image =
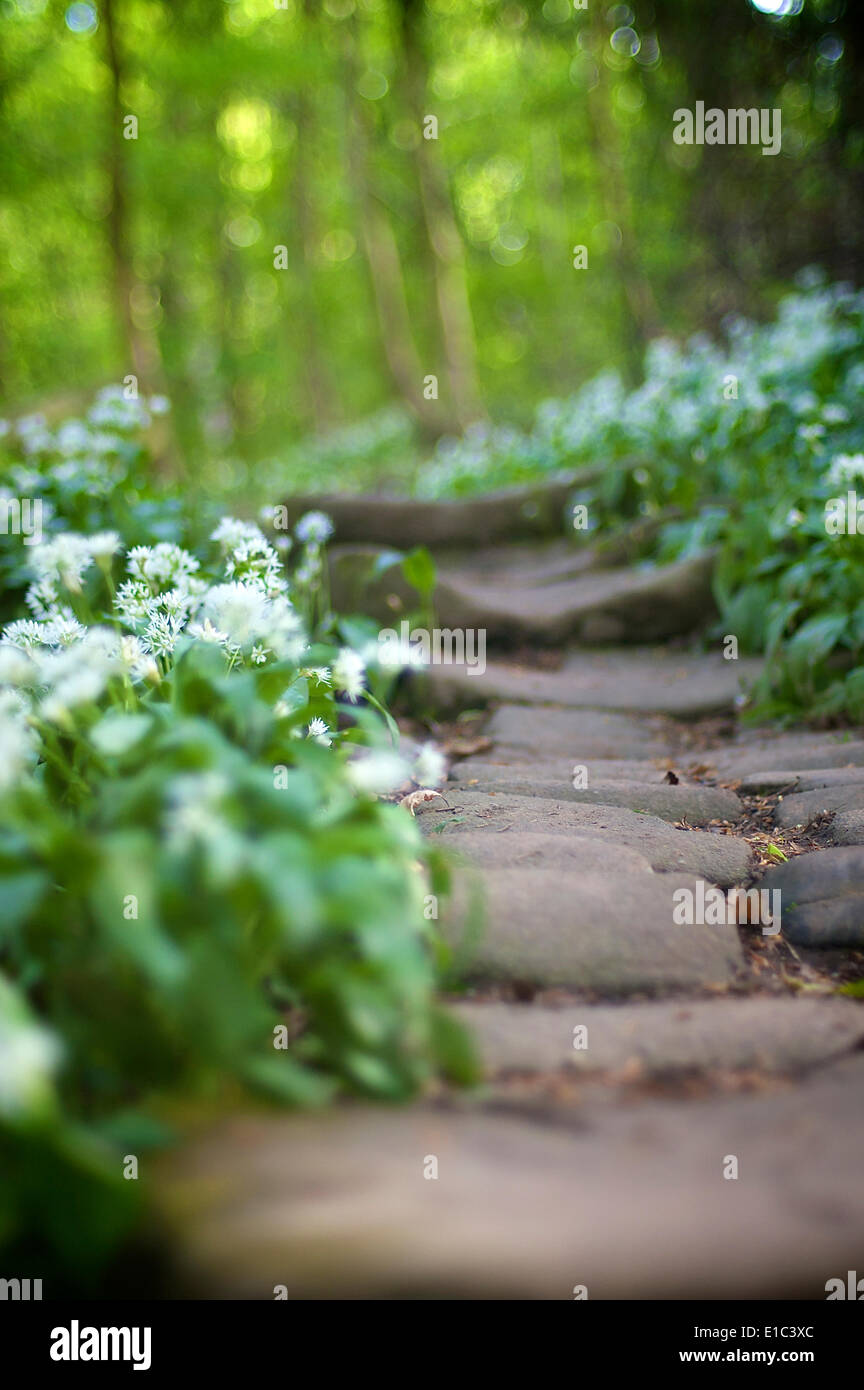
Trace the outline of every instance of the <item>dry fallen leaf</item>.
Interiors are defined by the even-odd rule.
[[[433,799],[439,797],[446,802],[446,800],[440,792],[427,788],[420,788],[403,797],[399,802],[399,806],[407,809],[413,817],[415,814],[415,808],[427,803]]]

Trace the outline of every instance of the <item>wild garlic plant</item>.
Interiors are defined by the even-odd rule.
[[[15,1238],[34,1239],[62,1265],[69,1203],[98,1210],[100,1242],[71,1256],[98,1265],[136,1219],[139,1185],[120,1181],[123,1155],[171,1140],[159,1118],[181,1114],[185,1103],[243,1105],[246,1091],[288,1105],[323,1104],[342,1090],[397,1101],[443,1075],[465,1081],[477,1075],[468,1040],[436,1003],[436,988],[451,955],[437,929],[438,900],[448,890],[448,865],[398,802],[406,786],[443,777],[442,754],[428,744],[413,760],[400,751],[396,726],[369,689],[379,644],[332,641],[343,619],[311,629],[296,599],[313,588],[329,524],[313,514],[295,527],[294,546],[308,566],[298,585],[258,526],[224,517],[201,556],[171,541],[123,549],[118,532],[62,533],[31,549],[27,610],[0,633],[0,1048],[0,1225]]]
[[[287,722],[289,738],[306,737],[330,748],[341,741],[339,700],[344,710],[361,702],[379,705],[367,687],[367,666],[379,661],[379,645],[369,642],[363,651],[311,641],[305,616],[322,606],[324,547],[333,527],[325,515],[312,511],[298,521],[293,538],[301,550],[301,563],[289,578],[281,555],[255,524],[225,516],[211,536],[216,561],[209,568],[185,548],[169,542],[135,546],[118,562],[123,547],[116,531],[88,536],[64,532],[33,547],[29,557],[33,578],[25,598],[31,616],[8,624],[0,634],[0,747],[9,751],[0,768],[0,784],[9,784],[31,771],[38,756],[63,766],[63,745],[84,738],[104,711],[138,713],[169,698],[176,659],[196,643],[221,652],[225,674],[257,673],[262,687],[276,692],[271,705],[276,718]],[[390,749],[386,759],[387,776],[371,777],[377,791],[384,792],[412,778],[412,765]],[[433,749],[427,748],[416,772],[441,771]],[[370,768],[356,778],[358,786],[369,786]]]

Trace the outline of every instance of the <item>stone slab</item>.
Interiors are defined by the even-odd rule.
[[[625,1105],[584,1104],[569,1116],[550,1110],[548,1120],[428,1107],[399,1111],[355,1105],[316,1115],[239,1114],[211,1125],[155,1165],[155,1219],[170,1241],[171,1293],[180,1297],[273,1300],[276,1285],[285,1285],[289,1299],[573,1299],[574,1285],[585,1285],[590,1299],[824,1299],[826,1281],[859,1267],[864,1238],[864,1106],[864,1056],[839,1061],[800,1085],[766,1093]],[[739,1181],[724,1181],[722,1168],[729,1153],[739,1157]],[[429,1154],[438,1161],[438,1180],[423,1180]]]
[[[847,1053],[864,1042],[864,1007],[851,1000],[768,996],[609,1004],[575,1004],[558,1007],[492,1002],[468,1002],[455,1006],[453,1012],[472,1032],[488,1075],[513,1071],[540,1072],[564,1069],[581,1073],[616,1072],[638,1061],[641,1074],[654,1077],[720,1069],[749,1069],[778,1073],[796,1073]],[[574,1048],[574,1029],[586,1029],[579,1039],[588,1045]]]
[[[500,836],[483,830],[465,832],[459,836],[458,846],[447,846],[471,862],[486,869],[515,867],[572,869],[587,872],[615,872],[620,870],[653,873],[649,860],[637,851],[620,844],[611,844],[601,839],[553,834],[508,832]]]
[[[669,755],[670,731],[664,720],[638,717],[619,713],[545,707],[527,708],[516,705],[502,705],[493,715],[484,732],[493,739],[496,755],[560,760],[566,767],[595,758],[648,760]]]
[[[478,830],[505,835],[511,831],[597,838],[631,847],[647,858],[656,872],[690,872],[724,888],[747,880],[753,863],[747,843],[731,835],[679,830],[655,816],[641,815],[624,808],[590,806],[542,798],[477,792],[472,789],[450,797],[452,808],[439,811],[422,810],[418,815],[418,823],[426,834],[436,826],[444,826],[439,832],[442,844],[452,842],[457,850],[460,834]]]
[[[725,789],[682,783],[676,785],[608,779],[596,781],[589,777],[587,787],[574,787],[571,780],[521,773],[476,780],[475,791],[510,792],[521,795],[542,797],[591,805],[622,807],[654,815],[673,823],[686,819],[690,824],[700,825],[717,820],[735,822],[743,815],[742,803],[735,793]],[[462,784],[457,782],[454,795]]]
[[[466,921],[462,905],[443,914],[443,931],[459,948],[459,972],[486,980],[526,982],[540,986],[561,986],[601,993],[606,997],[730,984],[744,963],[736,926],[676,925],[673,892],[680,886],[696,891],[696,879],[686,875],[647,875],[623,869],[608,873],[521,867],[482,872],[483,932],[472,918]]]
[[[585,650],[568,655],[561,670],[548,671],[496,660],[487,661],[484,671],[466,664],[431,666],[428,675],[436,706],[444,709],[467,703],[473,707],[493,701],[532,704],[555,704],[567,707],[636,712],[657,712],[688,720],[733,711],[743,688],[757,679],[763,663],[751,658],[729,663],[719,654],[671,653],[665,648],[639,648],[632,650]]]

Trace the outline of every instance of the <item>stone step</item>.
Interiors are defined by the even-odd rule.
[[[457,851],[462,833],[480,831],[501,836],[526,832],[602,839],[611,845],[622,844],[644,856],[656,872],[689,872],[723,888],[743,883],[751,875],[752,855],[747,843],[728,834],[678,829],[656,816],[639,814],[625,808],[592,806],[549,799],[500,793],[479,793],[473,790],[460,791],[450,807],[440,811],[429,808],[419,810],[417,820],[424,833],[435,833],[440,844],[452,844]]]
[[[530,758],[524,750],[494,747],[483,754],[453,761],[450,771],[450,779],[468,785],[472,780],[495,782],[513,777],[529,778],[533,776],[550,780],[565,777],[572,782],[575,764],[559,757],[546,755]],[[588,785],[598,781],[636,781],[649,785],[665,785],[667,770],[673,770],[685,785],[698,786],[703,784],[688,777],[682,765],[673,757],[669,755],[652,759],[615,759],[587,757],[579,765],[587,770]]]
[[[791,769],[796,772],[864,765],[864,741],[844,733],[815,734],[806,732],[775,734],[767,734],[763,731],[741,730],[732,741],[716,747],[707,747],[696,755],[703,764],[711,767],[723,778],[744,778],[760,772],[773,772],[777,769]]]
[[[593,570],[569,579],[530,587],[514,582],[496,584],[479,579],[474,571],[444,570],[439,577],[434,599],[438,627],[483,632],[486,641],[510,647],[530,642],[550,645],[573,639],[588,644],[653,641],[689,633],[704,623],[714,610],[711,588],[713,556],[705,554],[670,566]],[[331,595],[338,611],[361,611],[389,626],[417,608],[418,599],[395,565],[376,572],[382,557],[372,546],[335,547],[329,558]]]
[[[636,1078],[746,1068],[771,1073],[796,1073],[848,1053],[864,1041],[864,1008],[851,1000],[759,996],[748,997],[608,1004],[573,1003],[554,1007],[496,1002],[467,1002],[454,1006],[453,1013],[471,1030],[487,1073],[574,1071],[582,1074],[628,1070]]]
[[[759,886],[780,891],[783,934],[793,941],[812,947],[831,947],[864,948],[864,847],[844,847],[820,850],[798,856],[769,869]]]
[[[526,486],[504,489],[460,500],[427,500],[389,494],[315,494],[285,498],[289,526],[293,527],[306,511],[321,510],[333,520],[336,541],[369,543],[406,549],[421,545],[433,548],[488,545],[504,539],[545,537],[562,534],[567,524],[566,507],[572,491],[590,485],[602,475],[603,468],[590,468],[561,474]]]
[[[712,821],[735,822],[742,818],[744,808],[738,796],[726,789],[683,783],[676,785],[640,782],[630,779],[588,779],[588,786],[574,786],[571,779],[527,772],[507,772],[502,769],[497,777],[471,779],[471,790],[478,792],[499,792],[548,798],[560,801],[611,807],[623,807],[637,812],[652,814],[672,823],[685,820],[694,825],[704,825]],[[466,786],[465,782],[448,783],[454,797]]]
[[[691,655],[668,652],[667,648],[637,648],[630,650],[590,650],[568,653],[560,670],[546,671],[489,659],[481,672],[479,662],[431,666],[426,674],[437,710],[472,707],[495,701],[517,704],[546,705],[642,713],[660,713],[689,721],[734,710],[741,691],[757,679],[764,665],[757,659],[726,662],[719,653]]]
[[[462,832],[458,841],[458,856],[485,869],[522,867],[551,869],[558,868],[592,872],[632,871],[650,873],[654,872],[648,859],[637,851],[617,843],[610,843],[602,839],[556,834],[511,831],[499,835],[483,830]]]
[[[738,790],[740,795],[770,795],[782,793],[786,794],[813,791],[824,788],[864,784],[864,767],[853,766],[823,769],[764,771],[750,774],[742,778]]]
[[[601,993],[606,997],[728,985],[744,964],[736,926],[678,925],[674,919],[676,888],[689,888],[695,895],[697,879],[684,875],[650,875],[623,869],[607,872],[519,867],[481,871],[483,929],[480,933],[468,885],[443,914],[443,932],[457,949],[457,967],[462,975],[493,981],[524,982],[539,986],[559,986]]]
[[[587,710],[560,709],[551,707],[534,708],[517,705],[503,705],[494,712],[484,731],[493,741],[497,757],[517,760],[524,759],[560,760],[562,767],[572,768],[575,763],[585,764],[591,758],[636,760],[640,761],[668,757],[675,731],[663,719]]]
[[[834,785],[784,796],[778,802],[775,814],[777,824],[786,828],[808,825],[821,814],[864,810],[864,777],[862,780],[849,784]]]
[[[824,1299],[826,1282],[859,1267],[864,1238],[861,1174],[864,1163],[864,1056],[834,1063],[798,1085],[756,1094],[612,1104],[602,1098],[537,1114],[534,1121],[470,1108],[423,1107],[406,1111],[353,1105],[314,1115],[245,1114],[221,1121],[155,1164],[155,1220],[171,1242],[171,1293],[179,1297],[271,1300],[283,1286],[289,1299],[570,1299],[581,1285],[591,1299]],[[738,1162],[738,1180],[723,1179],[732,1155]]]

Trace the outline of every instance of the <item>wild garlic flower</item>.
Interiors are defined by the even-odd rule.
[[[132,578],[146,581],[152,592],[158,589],[172,587],[188,589],[190,581],[200,567],[200,562],[191,553],[172,543],[160,542],[154,546],[138,546],[127,552],[128,569]]]
[[[57,586],[62,586],[73,592],[79,591],[84,573],[92,562],[92,554],[88,538],[71,532],[67,532],[42,541],[31,549],[30,564],[37,580]]]
[[[169,656],[174,652],[177,642],[182,634],[186,616],[167,612],[155,612],[151,616],[141,637],[141,642],[144,650],[156,658]]]
[[[355,702],[364,690],[365,664],[361,656],[349,648],[342,648],[332,666],[333,686],[344,693],[348,700]]]
[[[11,787],[30,771],[36,762],[38,754],[38,739],[29,722],[30,708],[28,703],[16,689],[0,689],[0,791]]]
[[[24,649],[4,641],[0,645],[0,686],[22,687],[26,688],[38,684],[38,668],[33,660]]]
[[[89,538],[89,546],[91,555],[97,563],[110,560],[120,549],[122,544],[120,536],[116,532],[110,531],[103,531],[95,534]]]
[[[51,1076],[60,1060],[60,1046],[52,1033],[28,1019],[23,1008],[19,1011],[15,1009],[10,987],[4,984],[0,998],[0,1114],[5,1120],[16,1121],[50,1095]]]
[[[269,597],[287,593],[288,585],[282,570],[282,562],[278,554],[261,534],[255,538],[241,542],[228,552],[225,563],[227,577],[246,583],[258,584]]]
[[[43,626],[42,642],[48,646],[71,647],[77,645],[85,636],[88,631],[68,609],[57,609],[48,617]]]
[[[28,619],[21,619],[12,622],[4,629],[1,642],[23,649],[39,645],[45,640],[43,623]]]
[[[828,484],[833,487],[852,487],[864,481],[864,453],[859,453],[854,455],[842,454],[835,456],[826,476]]]
[[[309,722],[307,733],[307,737],[324,746],[331,746],[333,741],[330,735],[329,727],[325,721],[319,717],[315,717]]]
[[[400,787],[409,779],[411,774],[408,762],[398,754],[383,750],[375,750],[360,755],[350,760],[346,767],[347,776],[355,790],[373,795],[379,795],[394,791]]]
[[[322,687],[329,688],[332,683],[330,668],[325,667],[321,668],[306,668],[302,670],[300,674],[304,677],[310,680],[314,680],[318,687]]]
[[[130,626],[146,621],[148,614],[148,606],[152,597],[149,585],[143,579],[131,579],[123,582],[118,588],[114,601],[114,611],[120,620]]]
[[[218,542],[226,553],[257,539],[265,539],[259,527],[254,524],[226,516],[222,518],[215,531],[211,533],[211,540]]]
[[[228,637],[226,633],[219,630],[214,626],[209,618],[205,618],[204,623],[191,623],[187,629],[188,635],[206,643],[224,645],[228,643]]]
[[[324,512],[313,510],[304,515],[296,524],[295,533],[297,540],[304,544],[319,545],[323,544],[332,536],[334,529],[333,522]]]
[[[427,742],[421,748],[414,762],[413,771],[414,779],[422,786],[435,787],[445,779],[446,763],[443,753],[432,742]]]
[[[226,634],[228,646],[236,650],[248,649],[267,636],[271,612],[271,603],[259,587],[235,581],[214,586],[204,594],[197,616],[205,621],[210,620],[214,627]]]

